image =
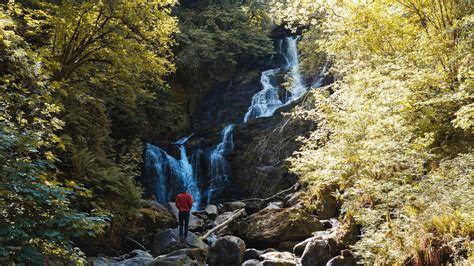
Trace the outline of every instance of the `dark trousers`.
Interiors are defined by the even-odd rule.
[[[179,212],[179,235],[182,236],[187,237],[189,221],[190,217],[190,213],[188,212]]]

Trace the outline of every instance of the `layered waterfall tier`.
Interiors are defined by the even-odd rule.
[[[307,91],[307,88],[304,86],[299,68],[299,64],[297,48],[297,42],[300,37],[287,37],[279,41],[279,43],[277,52],[281,54],[285,60],[285,63],[280,67],[264,71],[262,73],[260,81],[262,89],[253,96],[251,104],[244,117],[244,123],[248,122],[251,118],[268,117],[272,116],[277,109],[298,99]],[[281,75],[285,71],[289,72],[285,80],[285,84],[275,81],[278,75]],[[284,84],[287,88],[282,88]]]
[[[233,149],[233,125],[227,125],[222,131],[222,138],[221,142],[211,149],[197,149],[189,156],[186,149],[186,143],[191,136],[179,140],[173,143],[177,146],[180,155],[179,159],[172,156],[163,149],[157,146],[148,143],[145,154],[145,166],[147,179],[152,181],[147,186],[149,194],[154,195],[159,203],[165,203],[169,201],[173,201],[175,196],[184,189],[188,191],[192,196],[194,200],[193,209],[198,209],[204,197],[208,205],[216,195],[220,193],[224,189],[228,182],[229,171],[228,165],[225,159],[225,155]]]
[[[228,88],[219,92],[223,95],[211,94],[210,100],[214,100],[214,104],[210,104],[207,111],[200,114],[200,125],[194,140],[192,135],[172,143],[171,147],[159,147],[151,144],[147,145],[145,165],[145,175],[147,193],[152,194],[162,203],[173,201],[177,193],[185,187],[195,200],[194,210],[202,204],[212,204],[222,198],[222,193],[230,188],[231,178],[231,170],[235,170],[234,164],[230,165],[228,160],[232,161],[236,154],[242,154],[242,150],[234,149],[234,127],[239,134],[248,134],[249,128],[239,123],[247,123],[250,119],[273,116],[276,110],[295,101],[303,96],[308,90],[304,83],[300,72],[297,47],[299,37],[294,36],[275,40],[275,52],[270,59],[267,65],[273,68],[254,74],[251,89],[229,93],[232,89],[232,80]],[[216,127],[220,130],[220,142],[215,145],[217,132]],[[241,102],[236,105],[230,105],[232,100],[237,101],[244,98],[246,102]],[[263,171],[272,167],[264,165],[258,167],[259,171]],[[239,115],[229,114],[232,110],[238,111]],[[257,86],[260,79],[260,91]],[[251,97],[250,106],[247,104]],[[192,144],[188,146],[188,139]],[[225,128],[221,126],[226,123]],[[244,133],[242,128],[246,128]]]

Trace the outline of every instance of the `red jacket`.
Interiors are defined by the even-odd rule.
[[[178,194],[176,198],[176,206],[180,212],[188,212],[191,210],[193,202],[192,197],[189,193],[185,192],[185,193]]]

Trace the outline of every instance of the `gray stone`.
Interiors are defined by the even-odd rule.
[[[156,255],[160,255],[164,254],[180,249],[190,247],[203,249],[207,249],[209,247],[192,232],[188,232],[187,240],[187,245],[180,243],[179,237],[179,233],[178,229],[169,229],[162,232],[158,233],[154,236],[153,247],[153,253]]]
[[[260,255],[261,255],[265,252],[264,251],[260,251],[252,248],[250,249],[245,250],[244,257],[244,261],[258,259]]]
[[[218,215],[218,210],[216,205],[207,205],[204,211],[205,211],[210,219],[215,219]]]
[[[323,239],[313,238],[308,242],[302,255],[300,261],[302,266],[307,266],[322,265],[326,264],[329,260],[337,254],[336,243],[333,239]]]
[[[244,241],[238,237],[232,236],[224,236],[213,243],[209,250],[209,254],[208,261],[210,266],[231,265],[235,265],[239,266],[243,260],[246,246]]]
[[[261,255],[260,258],[263,259],[262,264],[265,266],[288,266],[297,265],[297,259],[295,255],[289,252],[282,252],[272,251],[274,252],[269,252]]]
[[[295,245],[293,249],[293,253],[298,256],[302,255],[309,241],[313,239],[315,237],[310,237],[312,238],[308,238],[301,242]]]
[[[254,259],[250,259],[252,260],[247,260],[242,263],[241,266],[263,266],[263,263],[258,260]]]
[[[236,201],[232,202],[226,202],[223,204],[224,210],[228,212],[230,211],[234,211],[239,210],[246,207],[246,204],[243,202],[239,201]]]

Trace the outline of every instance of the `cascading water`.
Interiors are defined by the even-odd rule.
[[[226,160],[226,155],[234,149],[233,134],[234,125],[229,124],[221,132],[221,142],[212,148],[195,148],[188,158],[185,145],[192,135],[174,142],[179,151],[180,158],[176,159],[161,148],[147,143],[145,158],[145,174],[150,180],[148,187],[160,203],[164,203],[173,200],[179,189],[185,186],[193,197],[194,201],[193,210],[198,209],[203,196],[208,204],[212,203],[218,194],[222,192],[229,183],[229,166]],[[253,118],[272,116],[277,109],[300,98],[307,90],[303,83],[300,72],[297,49],[297,42],[299,37],[288,37],[280,40],[277,47],[278,53],[284,61],[281,67],[267,70],[262,72],[260,80],[262,89],[253,96],[251,104],[244,118],[244,123]],[[288,85],[286,90],[282,88],[284,83]],[[282,76],[285,76],[286,81],[282,83]],[[322,71],[324,75],[326,65]],[[323,81],[317,81],[316,85],[320,83]]]
[[[204,153],[203,149],[196,149],[189,159],[187,155],[185,144],[192,135],[172,143],[178,146],[180,156],[179,160],[170,155],[164,150],[159,147],[147,143],[145,158],[145,169],[147,169],[148,174],[154,178],[153,193],[157,198],[158,202],[164,203],[174,199],[175,194],[181,188],[185,186],[194,199],[193,209],[197,210],[201,202],[201,190],[205,188],[205,184],[199,184],[199,174],[201,171],[201,158]],[[222,191],[229,182],[229,168],[224,156],[233,149],[233,131],[234,125],[230,124],[225,127],[222,132],[222,141],[213,149],[209,153],[207,157],[209,164],[209,174],[208,187],[205,194],[207,198],[207,204],[210,204],[214,196]]]
[[[318,88],[322,86],[323,86],[325,81],[327,68],[329,64],[329,62],[326,62],[323,67],[321,71],[318,76],[317,80],[312,85],[313,88]]]
[[[299,63],[297,49],[297,42],[300,37],[287,37],[280,41],[278,47],[278,52],[282,54],[286,63],[283,67],[262,71],[261,80],[262,89],[253,96],[251,104],[247,112],[244,117],[244,123],[248,122],[249,119],[261,117],[271,117],[277,109],[301,97],[308,89],[303,84],[299,68]],[[281,87],[272,83],[273,78],[285,69],[289,69],[290,77],[289,96],[282,99],[280,97]]]
[[[233,150],[233,131],[234,125],[231,124],[226,126],[222,132],[222,141],[211,151],[209,155],[210,167],[210,185],[207,191],[207,204],[211,204],[210,203],[212,199],[215,194],[221,192],[229,182],[228,175],[229,175],[229,171],[227,162],[224,157],[227,152]]]
[[[174,191],[169,188],[174,188],[174,190],[178,190],[183,187],[186,187],[188,191],[192,196],[194,200],[193,209],[198,209],[201,199],[201,194],[197,180],[193,172],[193,168],[188,159],[186,151],[185,144],[192,135],[181,139],[174,143],[177,145],[180,152],[180,158],[179,160],[170,155],[160,148],[151,144],[147,144],[145,159],[146,169],[154,169],[158,184],[155,188],[154,193],[157,197],[158,202],[164,203],[172,199]]]

